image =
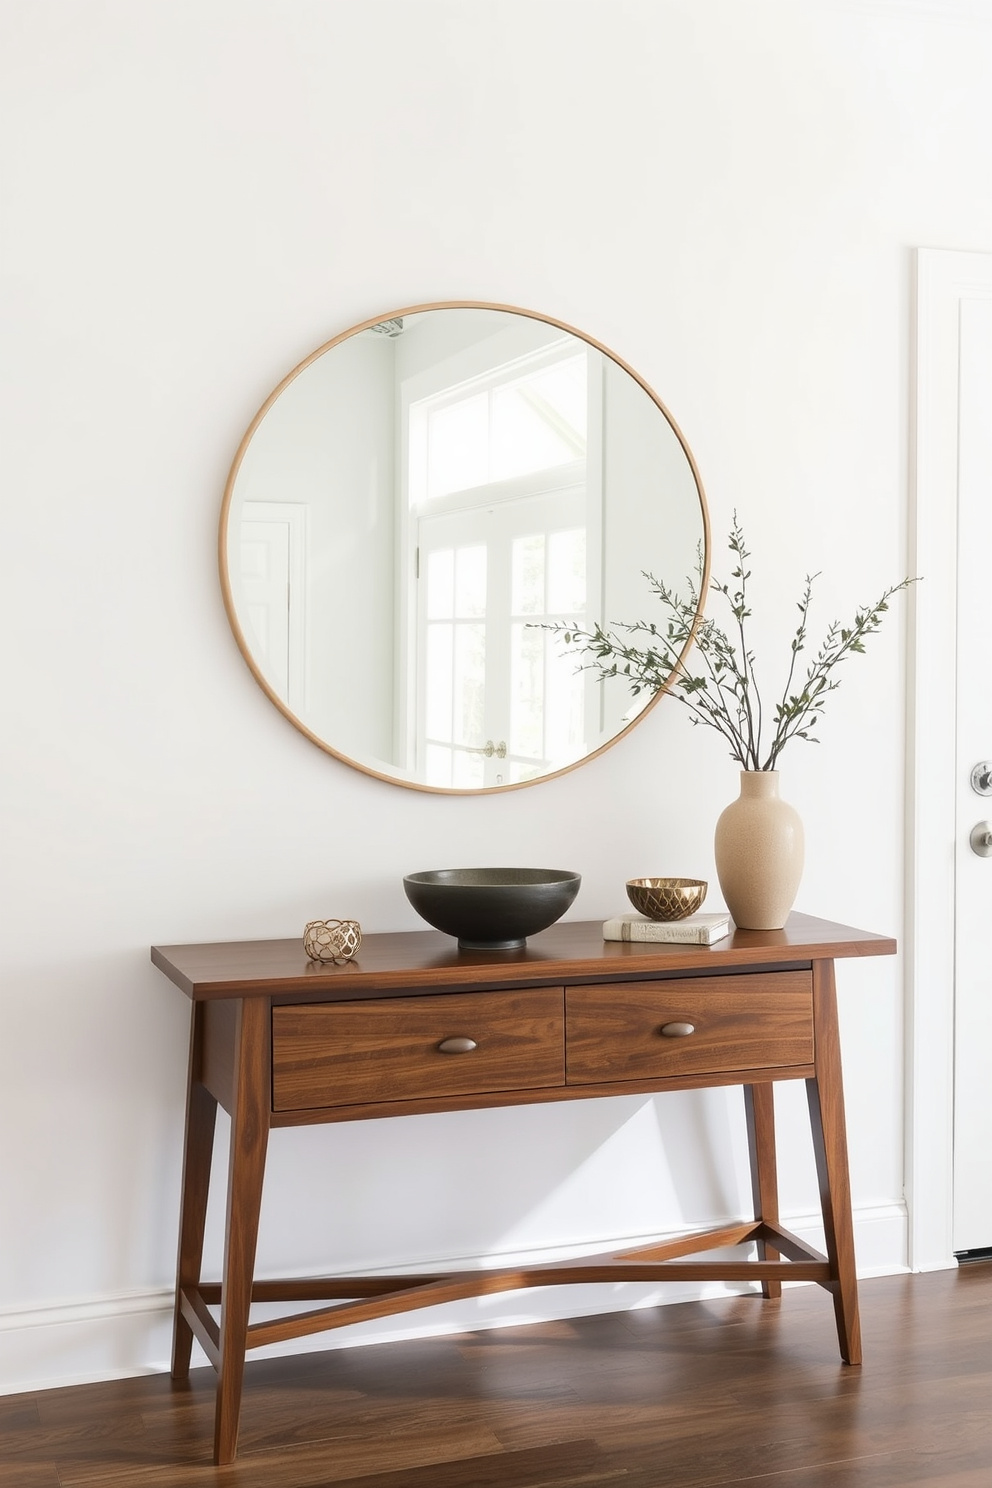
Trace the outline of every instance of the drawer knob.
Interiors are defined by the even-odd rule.
[[[668,1038],[677,1038],[686,1037],[696,1032],[693,1024],[687,1021],[675,1021],[663,1025],[660,1030],[661,1035]]]
[[[447,1054],[463,1054],[476,1050],[477,1044],[473,1039],[466,1037],[450,1037],[442,1041],[438,1046],[438,1051]]]

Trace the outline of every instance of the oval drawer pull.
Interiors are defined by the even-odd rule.
[[[687,1021],[673,1021],[662,1026],[660,1030],[661,1035],[668,1038],[677,1038],[686,1037],[695,1033],[695,1026]]]
[[[447,1054],[461,1054],[471,1052],[477,1048],[477,1042],[467,1037],[450,1037],[442,1041],[438,1046],[438,1051]]]

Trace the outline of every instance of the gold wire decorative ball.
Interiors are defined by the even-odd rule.
[[[677,921],[697,912],[704,901],[708,886],[707,882],[685,878],[646,877],[627,880],[626,887],[629,900],[638,912],[652,920],[661,921]]]
[[[306,955],[313,961],[343,963],[354,958],[361,944],[362,938],[360,924],[354,920],[329,919],[310,922],[306,925],[303,940]]]

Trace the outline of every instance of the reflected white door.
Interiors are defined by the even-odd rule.
[[[232,574],[237,611],[255,635],[251,648],[270,687],[295,711],[301,713],[306,709],[306,545],[307,509],[304,503],[244,502],[239,562]]]
[[[955,860],[955,919],[956,963],[954,1061],[954,1178],[953,1249],[958,1252],[992,1248],[992,962],[989,943],[992,926],[992,857],[979,857],[970,846],[970,831],[981,820],[992,821],[992,795],[978,795],[970,784],[973,767],[981,761],[992,761],[992,297],[960,300],[958,386],[958,504],[957,793]]]
[[[419,525],[419,646],[418,753],[431,784],[472,788],[519,782],[581,755],[598,700],[595,688],[539,625],[558,619],[573,621],[585,616],[589,586],[584,488],[421,518]]]

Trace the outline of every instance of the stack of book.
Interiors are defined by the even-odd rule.
[[[732,921],[726,912],[719,913],[697,913],[677,921],[656,921],[637,913],[625,913],[609,919],[603,924],[603,937],[607,940],[642,942],[657,942],[710,945],[729,935]]]

